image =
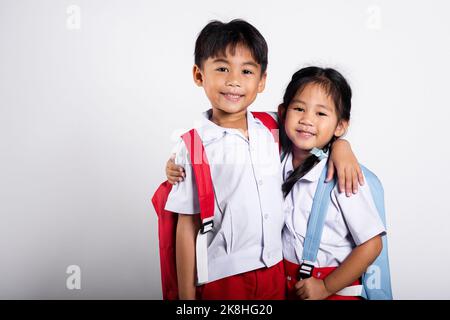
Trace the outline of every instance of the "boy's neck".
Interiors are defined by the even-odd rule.
[[[309,150],[303,150],[299,149],[294,146],[292,150],[292,157],[293,155],[292,162],[294,170],[304,163],[304,162],[311,154]]]
[[[226,113],[219,109],[212,108],[212,112],[211,121],[221,127],[226,128],[231,128],[240,130],[244,135],[244,136],[248,138],[247,113],[246,109],[242,111],[235,113]]]

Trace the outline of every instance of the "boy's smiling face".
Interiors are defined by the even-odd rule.
[[[194,80],[197,85],[203,87],[207,96],[211,103],[212,108],[220,111],[226,114],[234,114],[246,111],[247,107],[254,101],[258,93],[264,90],[266,78],[266,72],[261,76],[261,67],[255,60],[252,55],[250,50],[245,46],[237,45],[233,54],[228,47],[225,56],[221,55],[216,57],[211,57],[204,61],[202,67],[195,65],[193,70]]]

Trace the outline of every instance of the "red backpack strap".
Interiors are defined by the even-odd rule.
[[[275,140],[275,142],[279,144],[279,147],[281,151],[281,146],[279,143],[279,126],[277,121],[272,117],[270,113],[266,112],[251,112],[255,118],[259,119],[263,124],[266,128],[267,127],[272,134]]]
[[[190,159],[196,181],[200,208],[200,218],[202,223],[200,232],[205,233],[213,229],[214,205],[214,192],[211,175],[210,168],[202,141],[198,133],[194,128],[181,136],[185,144],[190,157]]]

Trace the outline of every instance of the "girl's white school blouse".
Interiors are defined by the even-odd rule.
[[[327,214],[323,231],[322,239],[315,264],[316,267],[335,267],[340,265],[351,252],[354,247],[360,245],[378,235],[385,233],[385,228],[376,209],[368,184],[359,187],[358,193],[347,197],[344,192],[339,194],[337,185],[331,192],[331,199]],[[321,173],[327,163],[327,159],[323,159],[295,184],[285,199],[284,203],[285,225],[282,238],[284,259],[297,264],[302,263],[302,257],[303,245],[306,234],[308,218],[313,204],[313,199]],[[293,169],[291,152],[282,162],[283,179],[286,180]]]
[[[214,229],[207,233],[208,282],[264,267],[271,267],[282,260],[282,250],[281,235],[284,223],[283,202],[281,188],[282,179],[280,158],[278,146],[269,130],[249,112],[247,112],[248,140],[239,130],[220,127],[208,119],[212,111],[205,112],[199,124],[196,128],[203,142],[210,166],[215,195]],[[184,181],[174,185],[166,203],[166,210],[183,214],[195,214],[200,212],[194,174],[185,145],[181,139],[177,149],[175,163],[185,168],[186,176]]]

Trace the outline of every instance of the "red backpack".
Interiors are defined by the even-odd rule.
[[[152,202],[158,218],[158,226],[159,244],[162,290],[164,300],[178,300],[178,290],[176,264],[176,255],[175,251],[176,243],[176,231],[178,214],[165,210],[165,207],[169,193],[171,192],[172,186],[167,180],[161,184],[152,197]],[[181,136],[189,154],[196,182],[199,200],[200,210],[201,227],[200,232],[205,234],[213,229],[214,203],[214,193],[209,165],[201,138],[195,129],[192,129]],[[252,112],[253,116],[261,121],[271,132],[274,136],[276,142],[278,143],[278,123],[269,113],[263,112]]]

